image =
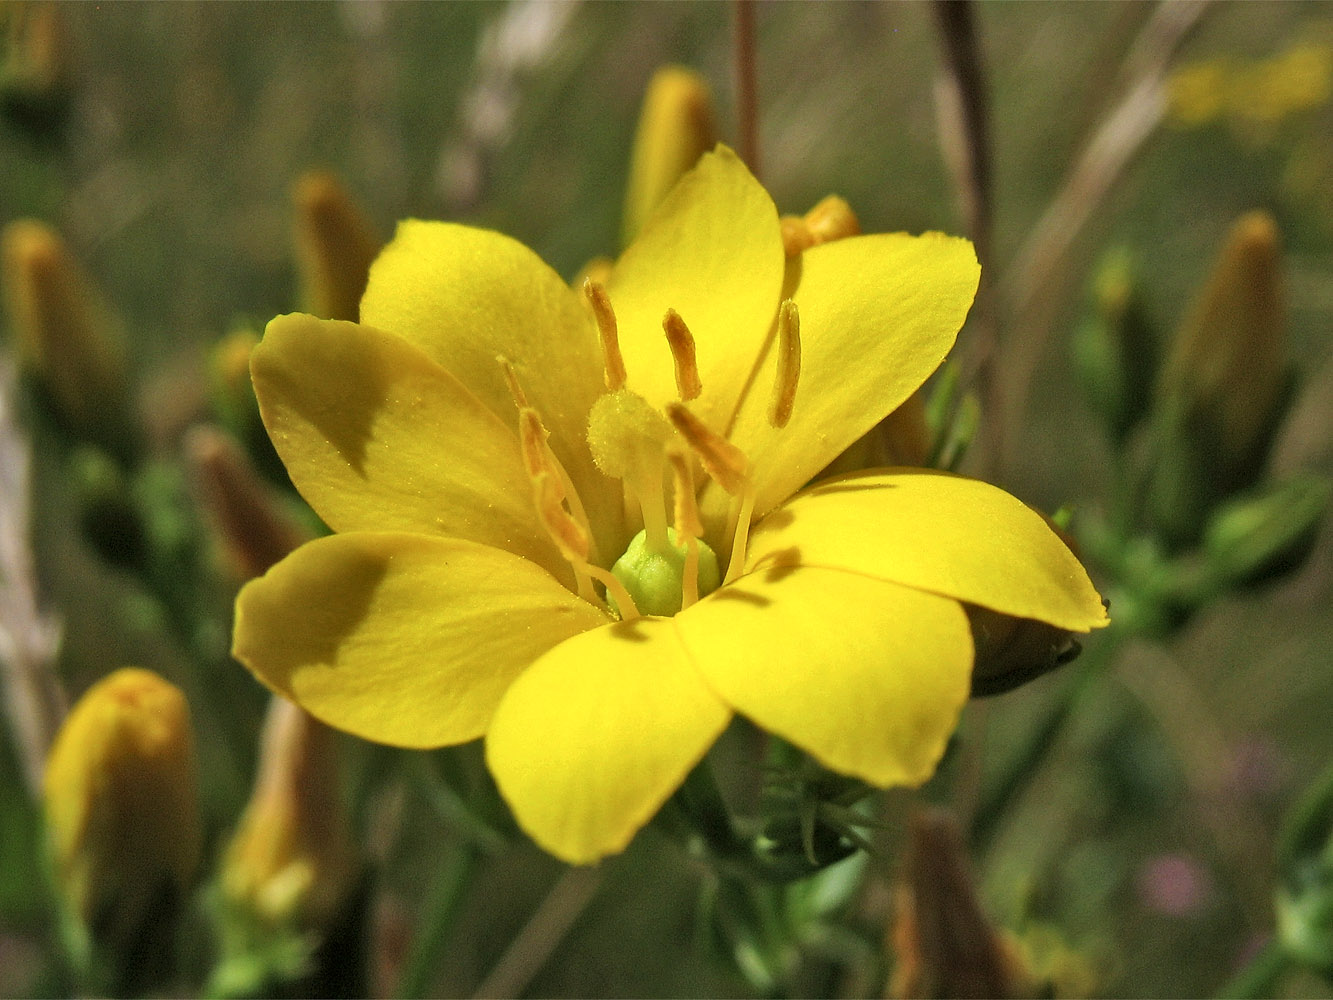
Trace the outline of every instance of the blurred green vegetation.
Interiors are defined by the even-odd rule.
[[[139,488],[184,492],[177,460],[183,431],[206,412],[205,352],[226,333],[297,308],[289,194],[303,170],[326,167],[342,177],[385,240],[400,217],[452,218],[506,231],[571,277],[591,256],[615,253],[631,137],[645,83],[655,67],[672,61],[696,67],[714,86],[724,139],[736,138],[729,7],[722,4],[352,3],[60,5],[64,83],[53,105],[11,104],[0,120],[0,224],[31,216],[55,227],[122,317],[154,466]],[[1096,995],[1211,995],[1273,929],[1274,844],[1284,812],[1333,758],[1327,707],[1333,703],[1333,543],[1326,523],[1302,568],[1282,581],[1215,600],[1163,645],[1129,642],[973,859],[990,917],[1039,952],[1074,951]],[[1273,214],[1282,237],[1287,295],[1287,349],[1299,387],[1273,453],[1272,470],[1333,472],[1333,102],[1324,101],[1260,123],[1221,114],[1203,123],[1167,118],[1095,208],[1024,330],[1002,328],[993,377],[1004,386],[1013,338],[1027,343],[1032,384],[1005,451],[973,458],[990,477],[1040,509],[1096,507],[1110,494],[1117,463],[1070,370],[1069,334],[1083,315],[1093,265],[1112,246],[1136,258],[1145,317],[1160,338],[1176,327],[1236,216],[1258,207]],[[745,983],[697,947],[700,869],[651,828],[586,886],[531,846],[469,845],[441,793],[437,767],[481,777],[473,754],[407,755],[357,744],[345,741],[358,825],[373,875],[371,991],[391,994],[433,900],[449,893],[450,859],[469,857],[476,871],[420,985],[431,995],[469,995],[501,961],[545,900],[568,910],[569,933],[511,987],[527,995],[750,995]],[[830,191],[851,201],[866,231],[964,229],[937,138],[934,88],[940,66],[931,11],[923,4],[761,4],[758,41],[762,176],[782,212],[802,212]],[[181,684],[193,702],[204,777],[207,854],[215,858],[247,795],[264,693],[227,655],[229,584],[199,581],[177,598],[211,607],[209,624],[183,635],[169,601],[92,551],[51,429],[34,420],[34,540],[41,593],[64,625],[59,672],[73,694],[121,664],[146,666]],[[1027,241],[1119,89],[1125,54],[1156,8],[1136,3],[995,4],[975,8],[991,101],[995,172],[992,277],[1004,303],[1021,277]],[[0,995],[58,993],[35,818],[8,741],[0,741]],[[964,816],[1072,683],[1060,672],[968,711],[957,767],[929,795],[951,798]],[[1256,61],[1304,43],[1333,47],[1333,10],[1315,2],[1212,5],[1171,62]],[[796,992],[875,996],[892,961],[882,946],[908,795],[891,793],[869,872],[846,922],[873,954],[818,965]],[[1330,995],[1329,984],[1301,973],[1282,980],[1285,995]],[[209,546],[201,523],[157,525],[201,551]],[[979,336],[975,319],[959,341],[965,359]]]

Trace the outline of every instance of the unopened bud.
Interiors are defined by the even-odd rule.
[[[355,887],[357,864],[345,813],[335,732],[297,706],[276,696],[271,703],[263,735],[259,771],[251,799],[225,855],[220,885],[228,902],[264,924],[310,931],[328,931]]]
[[[6,29],[7,41],[0,62],[0,105],[7,115],[37,134],[48,133],[62,122],[68,109],[71,93],[71,72],[69,34],[62,5],[47,1],[43,3],[10,4],[0,11],[0,30]]]
[[[1278,844],[1277,937],[1283,949],[1290,957],[1328,977],[1333,977],[1333,770],[1328,770],[1298,803],[1287,820]]]
[[[1068,663],[1078,655],[1080,648],[1069,632],[1040,621],[1010,617],[984,608],[965,605],[976,649],[971,688],[974,698],[1005,693]]]
[[[984,915],[967,861],[966,850],[953,818],[939,810],[920,812],[912,818],[906,876],[899,892],[899,906],[891,934],[897,960],[888,995],[898,998],[965,997],[1005,997],[1026,995],[1027,985],[1014,957]]]
[[[150,671],[124,667],[92,686],[74,707],[61,728],[47,762],[43,789],[48,840],[56,883],[68,911],[86,931],[95,947],[132,955],[173,923],[173,911],[189,889],[201,850],[196,759],[187,703],[180,690]]]
[[[1145,321],[1137,293],[1132,261],[1125,252],[1113,252],[1103,259],[1093,280],[1090,315],[1075,328],[1071,343],[1075,372],[1093,408],[1106,424],[1115,442],[1121,442],[1148,410],[1155,370],[1155,347],[1152,332]]]
[[[301,177],[294,190],[296,251],[301,284],[301,300],[305,311],[322,318],[355,321],[359,319],[359,305],[366,286],[370,267],[382,245],[369,222],[334,175],[324,172],[310,172]]]
[[[708,86],[696,72],[679,66],[667,66],[658,70],[648,84],[631,157],[622,229],[623,245],[631,243],[671,189],[717,141],[711,95]]]
[[[1318,529],[1328,508],[1333,485],[1328,479],[1314,475],[1300,475],[1271,486],[1258,493],[1234,497],[1223,503],[1211,516],[1202,544],[1209,569],[1225,586],[1256,584],[1292,571],[1300,565],[1313,547]]]
[[[49,393],[58,416],[83,439],[110,446],[120,446],[127,426],[127,387],[122,339],[108,308],[104,305],[58,235],[45,224],[32,220],[10,222],[3,232],[3,273],[5,300],[19,361]]]
[[[283,508],[231,437],[216,428],[198,427],[190,432],[185,441],[186,460],[199,498],[227,552],[239,578],[245,580],[259,576],[310,537]]]
[[[1154,519],[1172,545],[1185,545],[1197,540],[1207,511],[1223,498],[1254,483],[1265,460],[1288,387],[1288,370],[1282,342],[1283,314],[1280,285],[1278,235],[1275,223],[1266,213],[1255,212],[1238,219],[1206,285],[1175,339],[1158,381],[1154,468],[1149,501]]]

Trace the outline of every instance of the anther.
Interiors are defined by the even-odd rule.
[[[589,552],[589,537],[564,508],[558,479],[550,472],[543,470],[532,477],[534,500],[539,520],[565,559],[577,566],[586,563]]]
[[[583,291],[593,311],[597,325],[602,348],[604,368],[604,381],[608,391],[615,392],[625,385],[627,374],[619,345],[616,318],[604,286],[589,279],[584,282]]]
[[[668,309],[663,321],[663,326],[674,361],[676,383],[680,400],[684,402],[696,399],[702,391],[702,387],[697,363],[695,341],[684,321],[674,309]]]
[[[666,409],[666,416],[675,429],[679,432],[699,458],[708,474],[728,493],[734,496],[740,494],[748,484],[748,462],[743,452],[730,442],[707,427],[703,422],[681,403],[668,403]]]
[[[528,401],[517,378],[516,372],[511,362],[505,356],[501,355],[496,358],[502,369],[508,390],[516,406],[521,410],[529,407]]]
[[[526,471],[529,477],[535,480],[537,476],[551,472],[548,460],[546,443],[548,434],[536,411],[529,407],[524,407],[519,413],[519,437],[520,449]],[[559,482],[557,478],[552,485],[558,486]],[[558,500],[563,501],[564,497],[560,496]]]
[[[801,366],[801,344],[799,330],[799,316],[795,302],[789,299],[783,301],[779,310],[777,329],[778,341],[777,367],[772,398],[768,416],[769,423],[774,427],[780,429],[786,426],[792,413]]]

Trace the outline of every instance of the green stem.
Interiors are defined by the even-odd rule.
[[[1257,998],[1273,996],[1278,981],[1291,965],[1291,961],[1275,936],[1268,941],[1258,953],[1224,985],[1217,995],[1222,1000],[1253,1000]]]
[[[397,996],[406,1000],[425,997],[429,992],[440,967],[445,948],[481,855],[477,847],[466,841],[457,845],[441,871],[425,908],[426,918],[414,940],[398,985]]]

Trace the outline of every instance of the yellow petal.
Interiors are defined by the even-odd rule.
[[[694,337],[703,392],[690,408],[721,431],[760,352],[775,317],[784,275],[784,255],[776,207],[733,151],[721,145],[683,177],[615,266],[606,287],[617,319],[630,388],[658,407],[677,398],[672,357],[662,328],[667,309],[675,309]]]
[[[790,422],[780,431],[768,423],[768,408],[775,377],[777,352],[771,351],[759,368],[733,424],[731,439],[753,460],[756,470],[756,514],[761,516],[807,482],[853,442],[903,402],[934,372],[951,348],[974,297],[980,272],[971,243],[965,240],[930,232],[918,238],[904,234],[883,234],[843,239],[816,246],[792,261],[788,284],[799,311],[801,346],[800,373]],[[704,506],[713,524],[726,511],[727,501],[715,487],[705,495]]]
[[[581,634],[550,651],[512,685],[500,706],[486,738],[488,765],[521,827],[547,851],[571,863],[588,863],[623,849],[700,760],[728,722],[730,714],[684,655],[670,619],[643,618]]]
[[[973,647],[965,615],[958,603],[913,589],[836,570],[796,568],[751,573],[672,619],[700,671],[726,702],[764,728],[806,750],[827,767],[881,786],[920,784],[932,774],[969,694]]]
[[[408,747],[430,747],[460,743],[481,736],[507,686],[535,659],[570,636],[605,623],[607,617],[556,583],[543,569],[511,554],[471,542],[402,533],[353,532],[322,538],[307,544],[243,588],[237,600],[233,652],[263,683],[329,724],[376,742]]]
[[[363,323],[404,337],[449,371],[506,424],[516,423],[516,410],[497,355],[510,360],[523,391],[552,434],[551,446],[574,480],[604,552],[623,545],[623,510],[619,486],[597,472],[586,445],[586,416],[603,389],[600,346],[592,319],[577,295],[532,251],[500,233],[448,223],[411,220],[400,223],[395,237],[372,266],[360,314]]]
[[[772,513],[752,532],[746,565],[752,569],[773,565],[827,566],[895,582],[1018,617],[1036,619],[1068,630],[1084,632],[1108,624],[1104,606],[1081,564],[1040,515],[1000,489],[982,482],[928,470],[904,469],[843,476],[818,485]]]
[[[538,523],[515,431],[482,405],[455,378],[410,343],[356,324],[292,315],[273,320],[252,356],[252,375],[266,427],[297,489],[334,531],[406,531],[454,536],[502,548],[541,564],[563,581],[573,582],[570,569]]]

